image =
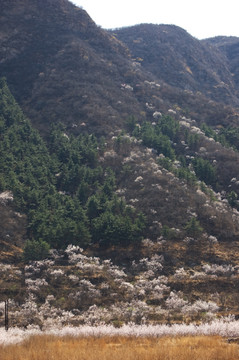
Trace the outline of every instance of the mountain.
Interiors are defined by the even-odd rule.
[[[27,321],[43,326],[48,315],[56,321],[79,323],[115,322],[116,327],[127,321],[142,322],[142,315],[147,323],[174,321],[199,321],[232,313],[237,316],[239,246],[239,179],[238,44],[238,39],[222,37],[199,41],[177,26],[144,24],[112,31],[107,31],[97,27],[85,11],[64,0],[47,0],[43,3],[36,0],[3,0],[0,6],[0,214],[0,248],[1,296],[14,299],[11,310],[15,322],[27,327]]]
[[[127,48],[111,35],[96,26],[85,11],[76,7],[68,1],[49,0],[43,4],[37,1],[22,1],[2,2],[1,7],[1,61],[0,70],[1,74],[7,77],[10,88],[28,116],[33,119],[36,126],[43,132],[49,122],[61,121],[67,124],[70,128],[78,126],[83,122],[91,127],[104,123],[106,133],[110,122],[121,122],[127,112],[126,103],[130,103],[132,108],[140,113],[140,105],[130,91],[121,91],[121,84],[125,83],[133,69],[132,65],[127,55]]]
[[[238,89],[239,83],[238,61],[239,49],[239,38],[235,37],[228,37],[218,36],[218,37],[207,39],[203,42],[207,45],[215,46],[220,52],[226,56],[228,66],[233,77],[237,89]]]
[[[166,25],[140,24],[132,27],[119,29],[113,31],[117,38],[126,44],[130,50],[133,57],[140,60],[143,67],[157,78],[175,87],[185,90],[195,92],[200,92],[213,100],[238,106],[238,83],[234,77],[233,72],[233,66],[230,66],[225,51],[220,51],[219,46],[213,46],[215,42],[200,41],[193,37],[184,30],[176,26]],[[238,63],[238,56],[233,60]]]
[[[227,112],[223,117],[230,116],[233,110],[217,105],[209,104],[209,99],[204,96],[214,89],[212,98],[218,100],[217,93],[222,94],[227,105],[237,103],[231,77],[223,62],[224,57],[215,49],[211,52],[198,41],[179,28],[168,27],[172,33],[171,37],[178,40],[172,43],[165,38],[166,45],[162,49],[153,43],[152,49],[145,48],[146,53],[156,52],[148,57],[157,60],[154,66],[143,53],[144,61],[134,61],[130,55],[129,44],[125,44],[112,33],[103,30],[96,26],[84,10],[76,7],[68,1],[47,0],[44,6],[38,1],[14,1],[1,3],[0,73],[7,78],[8,84],[14,96],[34,125],[43,133],[48,134],[50,124],[60,121],[67,125],[67,129],[79,133],[83,129],[104,135],[115,129],[120,129],[129,115],[134,115],[141,119],[148,115],[149,110],[145,103],[151,103],[158,111],[165,112],[175,103],[181,107],[190,111],[199,119],[203,119],[209,113],[217,112],[217,122],[223,121],[219,114]],[[150,25],[145,26],[151,39],[157,38],[159,28]],[[184,44],[182,48],[186,49],[186,45],[190,44],[184,58],[180,53],[179,40]],[[156,78],[161,87],[151,88],[147,82],[154,82]],[[157,64],[162,67],[165,77],[156,72]],[[217,75],[213,74],[213,68],[218,61]],[[148,61],[152,66],[151,70],[143,66]],[[200,101],[195,95],[198,91],[202,93]],[[157,59],[157,51],[162,52],[161,58]],[[159,63],[162,59],[166,63],[166,67]],[[142,38],[143,43],[147,45],[147,39]],[[186,92],[191,89],[195,92],[191,94]],[[179,59],[177,65],[173,59]],[[220,86],[222,80],[226,85]],[[230,101],[225,100],[230,96]],[[179,86],[179,82],[185,85]],[[177,89],[183,89],[183,93]]]

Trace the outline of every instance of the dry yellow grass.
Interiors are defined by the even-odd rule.
[[[225,340],[220,337],[207,337],[203,336],[197,337],[185,337],[177,338],[171,337],[155,339],[149,338],[136,338],[118,337],[112,338],[108,337],[100,338],[62,338],[42,336],[32,337],[28,340],[18,345],[13,345],[4,347],[0,346],[0,359],[3,360],[235,360],[239,359],[239,346],[236,344],[228,344]]]

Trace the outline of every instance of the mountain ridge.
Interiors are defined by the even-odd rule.
[[[210,98],[217,102],[231,95],[232,102],[223,101],[220,106],[223,113],[224,103],[228,105],[236,104],[238,100],[232,92],[234,88],[228,79],[228,89],[224,85],[215,90],[214,85],[218,85],[218,81],[210,70],[209,83],[212,79],[215,83],[208,88],[206,93],[198,80],[193,78],[190,68],[191,64],[187,67],[182,53],[179,68],[174,60],[180,52],[172,46],[165,37],[165,50],[168,54],[162,56],[169,65],[168,70],[164,67],[166,78],[159,77],[159,73],[150,72],[142,63],[130,55],[130,47],[121,41],[112,33],[97,27],[83,9],[78,8],[67,1],[59,2],[49,1],[49,7],[41,6],[38,1],[32,2],[23,1],[13,2],[11,7],[5,1],[2,6],[1,31],[0,73],[6,77],[10,88],[13,94],[22,107],[27,116],[31,118],[37,128],[43,133],[49,132],[49,122],[62,121],[72,131],[78,132],[82,131],[82,123],[86,124],[87,131],[107,133],[122,126],[129,115],[134,115],[141,119],[148,116],[148,110],[145,104],[153,102],[157,111],[165,112],[179,100],[183,103],[178,106],[191,108],[188,103],[190,96],[194,104],[204,102],[204,108],[210,107],[209,100],[203,97],[213,90],[214,95]],[[193,38],[183,30],[177,27],[165,27],[173,32],[172,37],[178,37],[178,42],[183,36],[184,48],[188,40],[195,45],[195,49],[205,47],[201,42]],[[154,38],[158,44],[158,25],[141,25],[155,34]],[[162,87],[151,89],[147,83],[156,80]],[[189,83],[190,89],[185,86],[178,87],[179,82]],[[231,79],[228,69],[224,77]],[[160,68],[156,63],[150,67]],[[185,96],[184,92],[189,92],[189,96]],[[198,100],[199,91],[202,97]],[[39,12],[41,17],[35,17]],[[194,59],[194,66],[198,67]],[[10,29],[13,23],[15,28]],[[147,42],[144,42],[147,50]],[[156,47],[157,52],[161,49]]]
[[[208,46],[209,42],[198,40],[179,27],[171,25],[164,25],[142,24],[132,27],[120,29],[114,32],[120,40],[126,43],[131,51],[134,57],[143,58],[142,65],[159,78],[172,85],[188,91],[200,91],[205,94],[213,100],[238,106],[238,90],[236,87],[225,56],[217,47],[212,46]]]

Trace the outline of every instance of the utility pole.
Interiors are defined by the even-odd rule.
[[[5,330],[8,331],[9,324],[8,311],[8,300],[5,300]]]

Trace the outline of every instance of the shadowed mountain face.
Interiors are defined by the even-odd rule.
[[[234,67],[228,59],[227,51],[222,51],[220,46],[217,47],[213,46],[213,42],[200,41],[193,37],[184,30],[176,26],[168,25],[161,25],[143,24],[127,28],[120,29],[114,32],[120,40],[127,44],[131,52],[133,57],[141,59],[142,66],[153,74],[158,78],[173,86],[178,88],[195,92],[199,91],[209,97],[213,100],[229,104],[238,105],[238,84],[232,73],[237,62],[238,65],[238,53],[234,60],[232,54],[231,59],[234,63]],[[229,48],[227,47],[228,52],[230,52]]]
[[[215,110],[224,113],[223,117],[216,115],[217,122],[221,123],[225,118],[230,118],[233,111],[224,105],[238,105],[237,90],[225,55],[213,46],[202,43],[180,28],[173,26],[142,25],[113,32],[108,32],[98,28],[85,11],[75,6],[66,0],[47,0],[43,3],[36,0],[28,0],[16,1],[12,0],[1,2],[0,33],[0,75],[6,77],[11,91],[33,124],[44,134],[48,134],[49,124],[61,121],[73,132],[78,133],[84,130],[106,135],[112,130],[121,128],[128,117],[134,114],[139,120],[153,116],[146,105],[150,103],[155,110],[163,112],[175,104],[192,112],[192,116],[201,121],[208,115],[210,120]],[[161,87],[151,87],[148,82],[158,81]],[[219,107],[212,104],[210,100],[222,102]]]
[[[23,107],[27,114],[43,132],[47,122],[62,121],[71,127],[90,120],[91,126],[96,127],[98,122],[102,121],[107,128],[107,123],[116,122],[128,112],[125,105],[132,107],[132,111],[140,111],[140,105],[130,91],[123,92],[120,85],[126,81],[132,70],[132,66],[127,53],[128,49],[111,35],[97,27],[84,10],[78,8],[67,1],[49,0],[44,2],[24,0],[26,1],[8,1],[1,4],[0,35],[0,73],[7,78],[8,83],[14,95]]]
[[[212,38],[204,40],[204,44],[208,45],[212,45],[216,47],[219,51],[225,55],[227,60],[228,66],[233,77],[235,85],[238,91],[239,85],[239,65],[238,67],[239,59],[239,38],[235,37],[226,37],[220,36],[218,37]]]

